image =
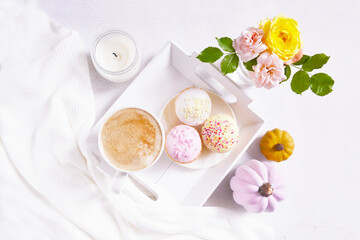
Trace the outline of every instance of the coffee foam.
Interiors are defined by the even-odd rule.
[[[148,113],[142,110],[134,108],[130,108],[121,110],[112,115],[103,126],[101,133],[101,139],[105,155],[112,164],[120,169],[127,171],[134,171],[142,169],[152,164],[152,163],[160,153],[162,145],[162,133],[159,125],[155,119]]]

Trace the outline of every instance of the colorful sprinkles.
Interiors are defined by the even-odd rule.
[[[217,115],[213,116],[207,120],[202,128],[202,138],[206,147],[210,150],[214,152],[218,152],[220,153],[229,151],[238,141],[239,134],[239,130],[234,120],[230,117],[226,115],[222,114]]]

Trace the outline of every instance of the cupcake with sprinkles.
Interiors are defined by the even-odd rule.
[[[207,120],[202,128],[201,134],[202,138],[204,144],[210,151],[218,153],[224,153],[230,151],[234,145],[238,142],[239,134],[239,128],[234,119],[228,115],[222,114],[219,114],[212,116]]]
[[[198,132],[192,127],[185,125],[178,125],[170,130],[166,137],[165,144],[165,148],[166,152],[170,159],[174,161],[182,164],[186,164],[194,161],[199,158],[202,149],[202,145],[200,136]]]
[[[210,97],[207,92],[199,88],[192,87],[184,90],[177,97],[175,104],[175,111],[178,118],[181,122],[187,125],[193,126],[197,126],[202,124],[210,117],[211,109],[211,101]]]

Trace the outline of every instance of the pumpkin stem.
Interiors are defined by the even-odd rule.
[[[280,143],[279,143],[275,145],[276,150],[279,151],[283,150],[284,149],[284,145]]]
[[[260,185],[258,192],[259,192],[261,196],[265,197],[269,197],[270,196],[274,193],[274,189],[270,183],[264,183],[261,187]]]

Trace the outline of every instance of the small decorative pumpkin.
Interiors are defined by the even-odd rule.
[[[286,160],[292,155],[295,145],[292,137],[288,132],[276,128],[272,130],[267,132],[266,133],[261,140],[260,144],[260,148],[263,155],[269,160],[279,162]]]
[[[254,159],[238,167],[235,174],[230,181],[230,186],[233,191],[233,197],[236,203],[243,206],[247,211],[257,213],[265,211],[270,212],[274,211],[278,202],[284,200],[284,187],[282,181],[277,173],[273,164],[260,162],[260,161]]]

